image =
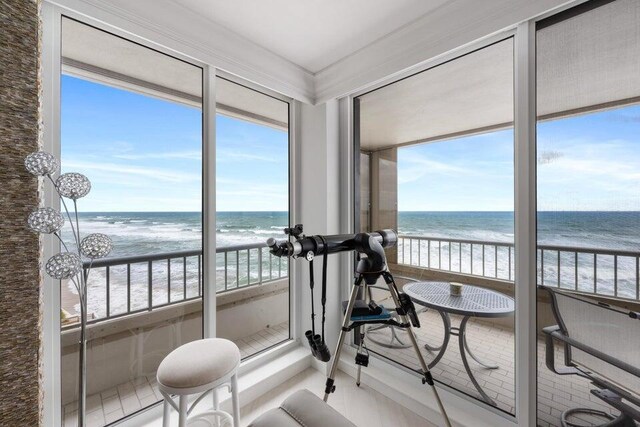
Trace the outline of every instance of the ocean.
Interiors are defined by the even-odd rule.
[[[109,257],[119,257],[201,249],[202,229],[201,213],[195,212],[95,212],[80,214],[80,228],[83,235],[96,232],[107,234],[113,241],[113,250]],[[539,212],[538,217],[538,244],[636,251],[640,251],[640,212]],[[514,238],[514,218],[511,212],[400,212],[398,216],[399,234],[513,243]],[[269,237],[284,239],[283,229],[288,223],[288,214],[284,212],[218,212],[216,230],[217,248],[266,242]],[[89,283],[89,306],[98,318],[105,315],[105,269],[93,269]],[[131,309],[147,305],[146,264],[132,265]],[[110,304],[112,315],[126,309],[126,284],[124,272],[114,268],[111,274]],[[243,272],[247,270],[247,258],[242,256],[237,261],[240,278],[235,278],[235,267],[228,271],[229,287],[246,284],[249,276],[253,282],[258,278],[257,253],[252,258],[253,267],[248,275]],[[154,284],[153,295],[154,305],[167,300],[166,281],[167,269],[157,262],[154,266]],[[634,263],[620,260],[618,279],[622,284],[623,294],[633,292]],[[187,266],[189,294],[197,293],[197,265],[195,261]],[[222,253],[218,255],[217,279],[219,291],[224,289],[224,269]],[[611,293],[613,288],[611,276],[603,273],[598,292]],[[611,262],[604,257],[597,266],[604,271],[612,268]],[[553,278],[554,268],[549,262],[545,267],[546,278]],[[62,235],[66,241],[71,241],[69,228],[67,223]],[[582,281],[588,283],[588,275],[592,269],[585,268]],[[182,291],[178,288],[172,300],[180,297]],[[263,256],[263,268],[267,268],[268,257]],[[506,265],[499,265],[500,271],[506,271]],[[230,265],[235,265],[235,259],[229,259]],[[285,262],[283,269],[285,276],[287,267]],[[573,282],[568,276],[566,282]],[[310,228],[306,233],[314,233]]]

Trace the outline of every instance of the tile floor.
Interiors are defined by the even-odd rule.
[[[469,320],[467,327],[467,338],[470,349],[483,361],[496,363],[500,368],[495,370],[484,368],[468,357],[471,369],[482,388],[496,403],[499,409],[514,414],[514,335],[511,328],[479,321]],[[544,363],[545,357],[544,337],[538,338],[538,425],[543,426],[560,426],[560,413],[568,408],[585,407],[607,411],[613,414],[618,413],[589,393],[590,385],[588,381],[575,375],[559,376],[548,369]],[[431,370],[437,380],[479,399],[480,396],[471,382],[464,368],[460,355],[458,339],[452,335],[443,358]],[[443,329],[441,317],[434,311],[428,311],[420,314],[422,327],[416,330],[418,340],[427,363],[434,359],[436,353],[425,350],[423,345],[427,343],[433,346],[439,346],[443,339]],[[369,349],[384,355],[413,369],[418,369],[419,365],[413,348],[391,349],[369,342]],[[370,334],[380,342],[386,343],[390,341],[391,335],[387,329]],[[557,366],[562,364],[562,349],[556,348]],[[592,418],[584,417],[585,425],[598,425]],[[453,327],[460,323],[460,316],[451,316]],[[399,337],[408,344],[408,339],[400,332]]]

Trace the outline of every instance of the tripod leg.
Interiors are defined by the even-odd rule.
[[[364,324],[360,326],[360,339],[356,354],[357,375],[356,378],[356,385],[360,388],[361,380],[361,372],[363,366],[368,366],[368,351],[365,346],[365,338],[366,330]],[[365,361],[361,359],[362,351],[364,350],[366,351],[366,364],[362,365]]]
[[[400,316],[402,322],[409,325],[406,329],[410,340],[422,369],[424,376],[423,383],[428,383],[433,392],[442,415],[447,426],[451,427],[451,424],[438,392],[427,364],[422,354],[414,332],[410,320],[406,314]],[[397,308],[401,309],[400,299],[394,282],[391,274],[387,272],[384,276],[385,280],[386,281],[391,295]]]
[[[366,330],[365,325],[359,327],[360,332],[359,343],[357,351],[357,354],[359,354],[363,348]],[[369,301],[373,301],[371,289],[365,282],[364,286],[364,290],[363,294],[366,295]],[[356,385],[359,387],[361,383],[360,381],[361,375],[362,365],[358,364],[357,367]]]
[[[344,317],[342,327],[340,332],[329,375],[326,381],[325,393],[323,401],[327,402],[330,393],[331,393],[335,390],[334,381],[335,376],[339,362],[342,348],[346,334],[349,332],[348,328],[354,305],[358,295],[363,278],[359,276],[354,284]]]

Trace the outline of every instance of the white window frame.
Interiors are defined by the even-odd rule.
[[[290,98],[225,72],[213,64],[209,64],[179,53],[177,49],[157,44],[135,34],[144,34],[145,29],[128,21],[109,16],[112,25],[73,10],[45,1],[42,5],[42,85],[43,149],[60,158],[61,151],[60,138],[60,86],[62,66],[61,61],[61,20],[65,16],[189,63],[203,70],[202,122],[203,164],[202,192],[203,196],[203,262],[204,268],[203,337],[214,337],[216,330],[216,283],[208,277],[213,271],[215,279],[216,261],[215,251],[216,245],[216,196],[216,112],[215,83],[217,75],[284,101],[289,104],[289,215],[291,223],[295,222],[299,212],[295,184],[298,173],[296,158],[296,136],[298,103]],[[60,291],[59,282],[42,273],[43,300],[42,317],[42,357],[43,425],[62,425],[61,391],[60,320]],[[240,375],[285,353],[298,346],[299,308],[297,293],[293,285],[296,268],[295,263],[289,263],[290,299],[289,307],[290,339],[275,347],[244,360],[239,370]],[[59,243],[48,235],[43,238],[42,258],[47,259],[60,250]],[[60,210],[60,201],[45,181],[44,204]],[[95,17],[106,18],[97,8]],[[139,413],[122,419],[135,418]]]
[[[438,66],[501,41],[512,39],[514,52],[513,73],[515,83],[518,78],[516,68],[516,59],[518,55],[518,39],[520,35],[516,28],[511,28],[466,45],[462,47],[426,61],[350,94],[340,100],[342,106],[341,113],[349,115],[341,118],[341,123],[346,129],[341,129],[342,158],[349,159],[349,173],[345,175],[343,186],[348,186],[348,203],[343,205],[342,213],[345,223],[349,224],[350,228],[348,232],[352,232],[355,223],[354,212],[355,191],[354,186],[354,160],[355,152],[353,132],[353,100],[359,96],[416,74]],[[440,394],[446,407],[459,407],[461,399],[475,405],[469,410],[487,423],[497,425],[512,422],[517,422],[518,416],[511,416],[485,403],[472,398],[451,387],[444,384],[437,385],[446,392]],[[521,333],[522,323],[529,320],[516,316],[515,333],[518,341],[530,338]],[[395,369],[410,373],[414,373],[406,368],[373,354],[373,357]],[[346,281],[346,277],[351,277],[354,266],[353,259],[349,259],[344,268],[345,279],[342,283],[351,283]],[[515,351],[516,377],[518,376],[518,368],[523,365]],[[517,132],[514,132],[514,151],[517,151]],[[516,117],[516,95],[514,89],[514,122]],[[343,292],[347,296],[350,287],[345,285]],[[436,402],[427,402],[428,406],[435,407]],[[516,301],[520,297],[516,291]],[[517,188],[514,184],[514,197]],[[535,250],[534,252],[534,270],[535,268]],[[516,302],[516,310],[520,309]],[[514,233],[518,236],[518,229]],[[516,402],[517,400],[517,390],[516,386]],[[516,227],[519,225],[516,219]],[[517,212],[513,215],[517,217]]]
[[[349,188],[342,202],[341,214],[344,224],[348,225],[346,232],[353,232],[354,222],[354,177],[353,100],[358,96],[478,50],[505,39],[513,37],[514,59],[514,199],[515,239],[516,247],[529,249],[519,251],[515,261],[516,279],[514,289],[516,297],[515,334],[515,389],[516,415],[511,416],[445,385],[438,385],[447,392],[442,395],[445,406],[457,407],[462,399],[473,405],[468,411],[489,425],[493,423],[536,426],[537,384],[536,285],[536,164],[535,147],[536,143],[535,66],[535,23],[540,17],[514,26],[506,30],[489,36],[409,68],[347,95],[340,99],[341,111],[341,153],[346,162],[342,188]],[[353,272],[353,260],[349,259],[342,272],[347,284]],[[373,355],[399,371],[405,369]],[[343,294],[348,295],[349,285],[344,285]],[[544,15],[557,14],[560,9]]]

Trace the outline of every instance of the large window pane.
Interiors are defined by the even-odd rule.
[[[625,370],[612,367],[613,360],[622,361],[637,368],[640,364],[640,329],[637,320],[629,322],[628,310],[638,311],[638,260],[640,256],[640,61],[640,3],[633,0],[619,0],[612,2],[591,2],[539,23],[537,34],[537,88],[538,108],[537,143],[537,198],[538,286],[538,325],[547,329],[538,331],[538,425],[559,426],[564,413],[568,420],[586,425],[598,425],[607,420],[581,411],[572,415],[568,411],[580,408],[598,411],[613,417],[620,413],[591,391],[603,389],[602,380],[611,382],[613,392],[626,391],[639,400],[640,378]],[[567,336],[604,354],[600,356],[578,350],[575,345],[564,347],[562,337]],[[552,331],[558,325],[554,341],[545,345],[545,339]],[[577,371],[573,374],[558,375],[562,369]],[[556,361],[554,367],[545,362],[547,356]],[[550,299],[555,294],[556,310]]]
[[[507,413],[514,414],[514,325],[513,320],[514,230],[513,40],[507,39],[356,98],[359,123],[360,175],[356,218],[360,230],[397,229],[400,237],[398,247],[387,252],[391,270],[406,291],[415,281],[425,283],[423,301],[416,301],[422,326],[416,330],[421,350],[437,381]],[[418,360],[404,331],[374,326],[367,330],[365,343],[372,352],[415,371],[419,370]],[[372,293],[379,304],[390,305],[387,292],[381,287]],[[467,317],[454,307],[466,305],[462,301],[468,301],[466,308],[484,306],[485,315],[472,309]],[[464,284],[461,297],[449,295],[451,281]],[[466,344],[458,338],[458,327],[466,328]]]
[[[266,245],[266,240],[271,237],[285,239],[283,230],[289,223],[289,104],[285,102],[219,77],[216,83],[217,108],[216,125],[216,182],[217,236],[216,240],[217,336],[232,340],[239,346],[243,359],[289,339],[289,267],[286,259],[271,256]]]
[[[93,187],[88,196],[78,201],[80,229],[83,235],[98,232],[110,235],[114,246],[109,258],[94,263],[88,282],[87,425],[109,424],[161,400],[154,376],[158,365],[169,352],[182,344],[202,337],[202,116],[201,105],[202,69],[73,20],[64,19],[62,27],[61,128],[62,172],[81,172],[90,178]],[[77,416],[78,346],[78,294],[71,284],[64,281],[61,285],[62,328],[61,335],[63,425],[75,425]],[[63,234],[68,246],[74,247],[68,220]]]

